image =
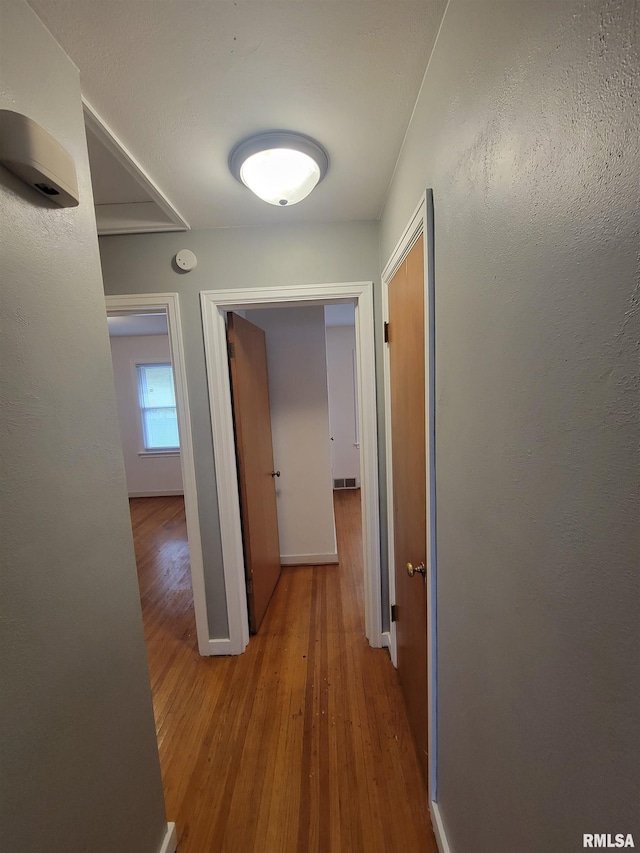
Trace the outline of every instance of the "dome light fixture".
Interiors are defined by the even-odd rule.
[[[229,168],[234,177],[267,203],[278,206],[290,206],[303,200],[325,176],[329,164],[327,155],[323,148],[311,138],[298,133],[274,131],[250,137],[236,144],[229,157]]]

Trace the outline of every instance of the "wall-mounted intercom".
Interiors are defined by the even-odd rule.
[[[30,186],[59,206],[70,207],[79,205],[79,198],[75,165],[71,155],[47,131],[29,117],[10,110],[0,110],[0,163]]]

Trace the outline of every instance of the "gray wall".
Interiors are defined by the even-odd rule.
[[[582,832],[634,832],[639,844],[638,667],[638,519],[638,218],[638,5],[634,2],[500,2],[451,0],[402,154],[381,223],[382,258],[385,262],[425,187],[433,187],[435,210],[439,703],[439,801],[453,853],[566,853],[582,849]]]
[[[323,225],[203,230],[184,233],[107,237],[100,240],[105,293],[114,294],[178,291],[180,296],[190,401],[207,600],[212,638],[228,637],[214,464],[199,295],[202,290],[241,287],[273,287],[285,285],[373,280],[376,284],[376,331],[381,328],[381,308],[379,295],[378,222],[349,222]],[[177,272],[172,259],[180,248],[189,248],[197,254],[198,265],[191,273]],[[378,370],[378,393],[381,494],[385,492],[382,406],[383,396],[382,373]],[[382,572],[384,580],[383,601],[388,602],[386,566]],[[383,503],[381,517],[383,523],[387,512]],[[388,608],[384,605],[382,614],[386,618]],[[381,344],[378,338],[378,364]],[[383,540],[383,557],[387,551]]]
[[[59,210],[0,166],[0,198],[2,245],[2,315],[3,499],[0,513],[3,563],[0,574],[1,644],[0,850],[25,853],[156,853],[166,829],[163,799],[118,428],[77,70],[24,2],[2,0],[0,107],[22,111],[48,129],[71,153],[78,167],[81,207]]]

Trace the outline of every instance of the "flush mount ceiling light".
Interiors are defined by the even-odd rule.
[[[322,147],[312,139],[301,134],[290,132],[268,132],[244,140],[236,145],[229,156],[229,167],[233,175],[265,202],[278,206],[289,206],[303,200],[323,178],[328,168],[328,156]]]

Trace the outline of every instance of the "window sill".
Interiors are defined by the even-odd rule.
[[[169,456],[174,457],[180,456],[180,450],[153,450],[151,451],[142,451],[138,453],[138,457],[165,457]]]

